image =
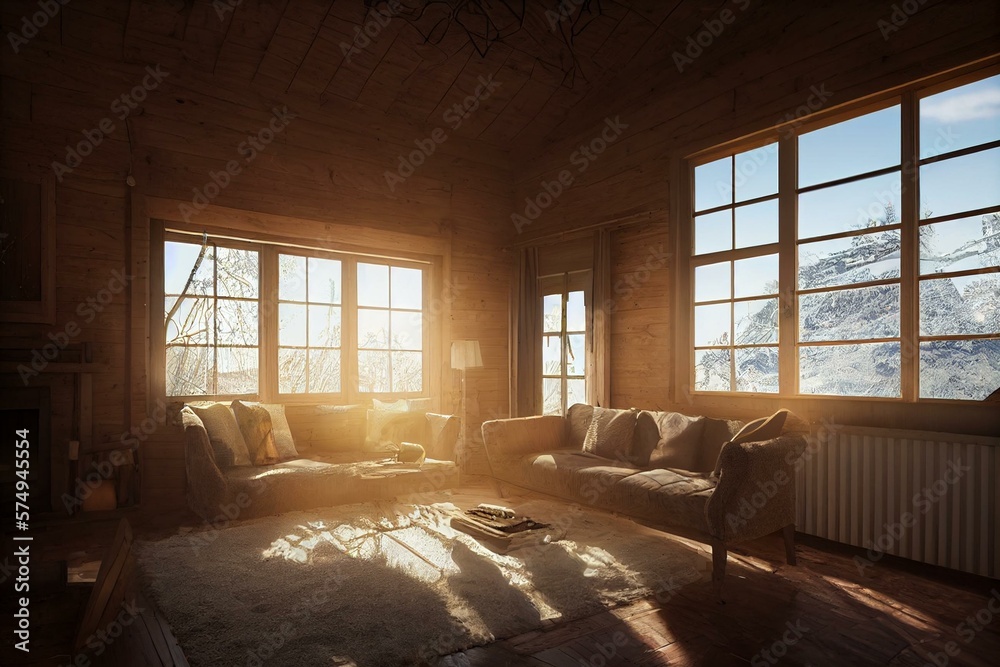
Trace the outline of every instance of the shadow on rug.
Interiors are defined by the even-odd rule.
[[[197,532],[136,545],[144,590],[168,619],[192,667],[235,665],[355,665],[365,667],[421,664],[451,653],[535,629],[549,623],[577,619],[638,598],[668,596],[686,584],[706,578],[709,568],[707,557],[682,543],[626,520],[555,502],[531,501],[518,510],[552,526],[554,541],[533,543],[501,556],[449,525],[450,502],[421,506],[398,503],[376,503],[328,508],[255,519],[218,531]]]

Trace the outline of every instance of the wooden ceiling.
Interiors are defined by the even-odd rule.
[[[577,108],[598,114],[601,89],[621,75],[642,76],[642,63],[662,62],[663,43],[683,44],[684,35],[718,7],[674,0],[561,1],[568,10],[567,20],[555,22],[561,0],[529,0],[521,29],[510,31],[481,55],[457,23],[428,42],[419,30],[425,26],[399,16],[379,22],[359,0],[103,0],[68,4],[63,10],[62,39],[67,45],[140,64],[156,63],[181,70],[191,68],[274,97],[287,93],[315,99],[321,104],[341,97],[361,110],[371,109],[432,127],[442,125],[446,111],[474,92],[481,76],[501,84],[454,132],[461,136],[502,147],[539,144]],[[348,59],[343,53],[365,26],[374,37]],[[422,0],[401,0],[406,7],[422,4]]]

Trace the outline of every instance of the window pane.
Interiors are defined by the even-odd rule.
[[[775,194],[778,192],[778,143],[773,143],[768,145],[737,154],[735,158],[735,178],[736,200],[738,202]]]
[[[732,208],[709,214],[695,217],[695,254],[704,254],[732,249]]]
[[[776,294],[778,290],[778,254],[763,256],[734,261],[734,278],[735,294],[736,298]]]
[[[306,258],[298,256],[279,254],[279,298],[283,300],[306,301]]]
[[[391,312],[391,319],[392,348],[400,350],[421,350],[423,346],[422,333],[422,315],[419,313],[405,312]]]
[[[736,230],[736,248],[742,248],[778,242],[778,199],[773,199],[746,206],[742,206],[735,209]]]
[[[722,345],[730,345],[731,313],[731,304],[724,303],[712,305],[695,307],[695,346]]]
[[[359,371],[359,392],[390,392],[389,358],[390,352],[372,351],[360,351],[358,355]]]
[[[860,340],[872,338],[891,338],[900,336],[900,288],[897,284],[851,289],[845,289],[815,294],[801,295],[799,299],[799,337],[802,342],[849,340]]]
[[[217,348],[218,362],[218,394],[252,394],[258,392],[258,377],[259,355],[257,348]]]
[[[695,187],[695,211],[701,211],[732,203],[733,199],[732,184],[732,157],[728,157],[696,167],[694,171]]]
[[[326,347],[339,347],[341,343],[341,310],[339,306],[310,305],[308,309],[309,315],[309,325],[308,342],[309,346]]]
[[[358,309],[358,348],[388,349],[389,323],[389,310]]]
[[[798,245],[798,289],[808,289],[844,285],[900,277],[900,231],[893,230],[857,236]]]
[[[586,312],[584,295],[584,291],[570,291],[568,295],[566,314],[567,321],[566,328],[567,332],[580,331],[586,331]]]
[[[258,297],[259,275],[258,253],[254,251],[216,247],[218,283],[218,295],[247,298],[254,298]]]
[[[561,375],[562,353],[562,337],[558,335],[544,335],[542,346],[543,375]]]
[[[168,295],[177,295],[181,293],[185,286],[201,249],[200,244],[173,242],[167,241],[164,245],[164,293]],[[212,254],[212,246],[206,248],[206,255],[187,294],[214,294]]]
[[[557,415],[562,414],[562,405],[561,380],[545,378],[542,382],[543,400],[543,414],[548,415]]]
[[[217,301],[218,317],[218,344],[225,345],[256,345],[258,340],[258,302],[236,301],[220,299]]]
[[[307,354],[305,350],[299,350],[279,349],[278,356],[279,393],[303,393],[306,388],[306,360]]]
[[[358,262],[357,267],[358,295],[358,304],[362,306],[389,307],[389,267],[384,265],[377,265]]]
[[[313,393],[339,393],[341,389],[340,354],[340,350],[310,350],[308,354],[309,364],[309,385],[308,392]]]
[[[306,306],[295,304],[279,304],[279,344],[285,346],[306,346]]]
[[[318,303],[339,304],[341,300],[341,262],[337,260],[332,260],[309,257],[308,262],[308,301]],[[359,293],[360,291],[360,275],[359,277]]]
[[[816,394],[869,397],[900,397],[900,344],[896,342],[821,346],[803,346],[799,348],[800,392],[804,394]]]
[[[994,213],[927,225],[920,227],[921,274],[927,274],[983,268],[1000,265],[1000,211]]]
[[[731,266],[730,261],[695,267],[695,301],[700,302],[727,299],[731,298],[731,278],[730,274]]]
[[[901,164],[901,153],[900,106],[893,107],[861,116],[801,135],[798,140],[799,151],[798,178],[799,187],[805,187]]]
[[[392,308],[418,309],[422,308],[422,285],[423,271],[419,269],[391,267],[391,304]]]
[[[567,379],[567,407],[577,403],[586,403],[586,381],[582,379]]]
[[[695,391],[731,391],[730,379],[731,375],[730,361],[732,352],[728,349],[722,350],[695,350]]]
[[[771,347],[762,347],[760,348],[743,348],[735,350],[736,372],[736,391],[747,392],[778,393],[778,349]]]
[[[920,335],[952,335],[1000,333],[1000,273],[927,280],[920,281]]]
[[[899,219],[901,183],[899,172],[821,189],[799,195],[798,237],[802,239],[897,223]]]
[[[924,158],[993,141],[1000,139],[1000,75],[988,78],[920,99],[920,157]]]
[[[392,392],[419,392],[422,388],[422,354],[418,352],[392,352]]]
[[[1000,147],[925,165],[920,167],[920,202],[921,220],[1000,204]]]
[[[170,396],[201,395],[208,394],[212,383],[214,356],[211,347],[167,347],[166,352],[166,393]]]
[[[581,376],[585,375],[586,357],[585,334],[569,335],[567,341],[566,359],[567,367],[566,371],[568,375],[572,375]]]
[[[734,303],[734,310],[736,334],[735,344],[740,345],[765,344],[778,342],[778,299],[759,300],[738,302]]]
[[[960,399],[982,401],[1000,387],[1000,339],[926,342],[920,344],[920,397],[925,398]]]
[[[189,345],[194,344],[210,344],[214,342],[215,338],[214,334],[215,330],[213,300],[205,298],[195,298],[185,297],[171,318],[166,324],[166,334],[165,339],[167,344]],[[168,314],[178,297],[166,297],[164,317]]]
[[[562,296],[558,294],[546,295],[543,298],[543,332],[561,332],[562,328]]]

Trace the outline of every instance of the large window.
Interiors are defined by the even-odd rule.
[[[578,403],[586,403],[586,372],[587,318],[584,283],[590,272],[574,272],[541,278],[543,319],[542,324],[542,392],[543,414],[564,414],[569,406]]]
[[[362,400],[366,395],[419,396],[430,393],[425,372],[428,334],[424,312],[430,265],[414,260],[380,260],[320,250],[292,249],[269,244],[219,239],[203,242],[202,237],[167,231],[163,241],[164,355],[164,393],[170,397],[254,396],[275,400],[315,399]]]
[[[849,115],[754,139],[753,144],[692,160],[691,297],[691,384],[697,392],[744,392],[916,399],[984,399],[1000,385],[1000,74],[910,90]]]

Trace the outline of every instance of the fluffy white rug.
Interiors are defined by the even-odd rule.
[[[553,526],[552,541],[534,543],[501,556],[450,526],[446,512],[457,508],[448,502],[421,506],[398,503],[374,503],[320,509],[252,520],[218,531],[193,533],[137,545],[138,560],[146,592],[170,622],[192,667],[235,665],[349,665],[385,667],[433,662],[436,657],[558,622],[580,618],[640,597],[669,595],[681,586],[706,577],[709,567],[705,555],[669,536],[608,515],[550,501],[531,501],[517,509]]]

